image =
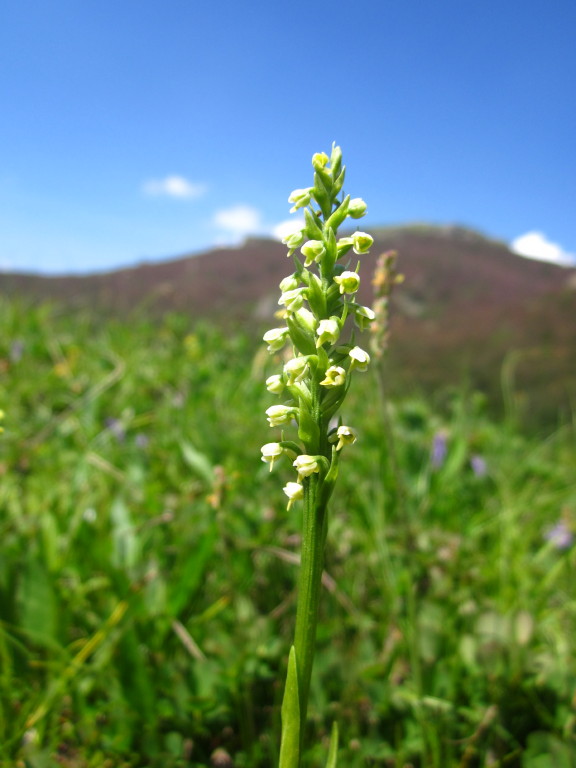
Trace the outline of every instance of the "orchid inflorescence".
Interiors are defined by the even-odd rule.
[[[340,147],[334,145],[330,157],[324,153],[313,154],[314,186],[293,191],[288,199],[292,206],[291,212],[302,211],[304,215],[303,227],[283,238],[296,269],[280,283],[279,315],[286,325],[268,330],[263,337],[271,354],[275,354],[291,343],[293,356],[284,363],[282,372],[268,376],[266,385],[269,392],[287,398],[283,404],[270,406],[266,412],[271,427],[286,427],[296,422],[300,443],[282,439],[262,446],[262,460],[269,463],[271,471],[275,462],[283,456],[290,457],[297,472],[297,480],[286,484],[284,491],[288,497],[288,507],[303,496],[306,479],[313,475],[319,475],[325,502],[330,494],[336,477],[339,454],[343,447],[356,441],[355,430],[336,421],[336,415],[347,393],[353,371],[365,372],[370,361],[369,354],[351,340],[343,341],[342,336],[347,319],[351,317],[360,330],[366,329],[374,318],[373,310],[358,303],[355,298],[360,285],[359,264],[341,263],[347,254],[366,255],[374,241],[370,235],[360,231],[338,238],[337,230],[348,218],[358,219],[365,215],[367,206],[363,200],[342,193],[345,174]]]
[[[269,376],[266,381],[267,390],[284,401],[265,410],[270,427],[283,429],[296,423],[298,440],[285,440],[282,432],[279,441],[266,443],[262,448],[262,460],[272,467],[278,461],[288,456],[297,475],[284,486],[289,510],[295,502],[303,501],[302,536],[294,642],[290,650],[281,714],[282,722],[279,768],[301,768],[316,632],[327,527],[327,507],[337,476],[340,455],[345,446],[356,443],[356,432],[336,415],[347,394],[354,371],[365,372],[370,362],[369,353],[355,343],[354,331],[344,339],[345,327],[352,325],[351,318],[360,330],[366,329],[375,318],[374,310],[357,302],[357,294],[360,286],[359,263],[342,262],[350,252],[358,256],[367,253],[374,239],[363,231],[357,231],[339,238],[338,229],[348,218],[359,219],[366,213],[366,202],[342,193],[345,174],[340,147],[333,145],[331,156],[321,153],[313,154],[314,186],[293,191],[289,197],[293,212],[302,211],[305,219],[298,229],[283,238],[296,269],[280,282],[279,313],[285,324],[265,332],[263,337],[271,354],[282,360],[282,370]],[[339,729],[333,725],[327,767],[336,767]]]

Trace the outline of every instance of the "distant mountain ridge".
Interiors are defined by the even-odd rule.
[[[0,272],[0,294],[16,294],[35,300],[61,300],[75,304],[94,303],[109,310],[130,311],[142,303],[163,310],[182,310],[198,316],[217,311],[241,315],[271,292],[277,292],[278,283],[291,267],[282,244],[268,238],[250,237],[240,247],[224,247],[107,272],[84,275],[52,276]],[[483,296],[485,300],[524,300],[566,287],[576,270],[522,258],[510,252],[506,245],[463,227],[437,227],[426,225],[414,225],[402,227],[371,228],[375,243],[368,257],[363,257],[362,275],[365,290],[376,254],[392,248],[400,253],[399,266],[405,277],[408,294],[421,295],[426,301],[471,302]]]
[[[511,253],[507,246],[466,228],[418,225],[392,228],[368,228],[376,240],[369,256],[362,257],[360,301],[371,303],[371,278],[377,254],[391,249],[398,251],[398,269],[406,277],[393,298],[393,340],[390,360],[400,376],[427,388],[439,386],[452,377],[455,384],[461,376],[469,377],[473,385],[488,389],[499,388],[499,372],[505,359],[514,351],[517,384],[542,398],[552,398],[551,406],[576,394],[576,269],[526,259]],[[180,311],[197,318],[236,322],[247,321],[269,324],[277,305],[279,281],[293,269],[284,245],[272,240],[252,237],[239,247],[217,248],[202,253],[110,272],[85,276],[47,277],[5,273],[0,275],[0,295],[19,296],[28,301],[56,300],[72,306],[95,307],[101,311],[123,314],[139,309],[151,312]]]

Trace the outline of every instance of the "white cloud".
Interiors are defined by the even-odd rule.
[[[235,241],[251,234],[262,233],[263,229],[260,212],[254,207],[247,205],[237,205],[229,208],[219,210],[214,214],[213,223],[221,230],[223,230]]]
[[[514,239],[510,245],[512,251],[518,255],[529,258],[553,263],[566,266],[576,265],[576,254],[571,254],[563,250],[561,246],[548,240],[543,233],[536,231],[531,231]]]
[[[263,222],[261,212],[255,207],[245,204],[239,204],[216,212],[213,217],[213,224],[220,230],[220,234],[216,241],[218,245],[240,244],[246,236],[253,235],[263,236],[281,240],[289,234],[302,229],[305,225],[303,218],[291,218],[272,225]]]
[[[165,179],[150,180],[144,183],[143,190],[145,194],[153,196],[165,196],[183,199],[190,199],[197,198],[203,195],[205,191],[204,185],[192,182],[181,176],[174,175],[163,178]]]
[[[271,233],[274,238],[281,241],[287,236],[304,228],[306,222],[301,218],[292,218],[280,222],[271,228]]]

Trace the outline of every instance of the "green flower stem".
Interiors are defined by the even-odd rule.
[[[298,667],[298,681],[300,708],[300,754],[302,754],[311,676],[315,651],[316,633],[327,528],[327,504],[320,501],[320,478],[315,475],[306,480],[304,488],[304,514],[296,621],[294,645]]]
[[[294,647],[298,666],[298,682],[300,709],[300,754],[302,756],[311,676],[315,652],[317,623],[321,589],[321,582],[324,563],[324,553],[327,531],[327,504],[328,500],[322,492],[323,478],[320,474],[314,474],[304,480],[304,500],[302,537]],[[320,407],[321,392],[317,377],[313,377],[310,382],[312,405],[312,417],[319,427],[317,440],[307,443],[306,448],[309,453],[327,455],[328,445]]]

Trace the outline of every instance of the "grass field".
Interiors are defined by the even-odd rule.
[[[83,768],[272,767],[278,759],[280,705],[288,649],[293,630],[299,522],[297,505],[288,513],[279,477],[289,479],[288,465],[277,465],[272,477],[260,459],[260,446],[272,438],[263,412],[272,400],[263,383],[274,366],[257,336],[227,333],[177,315],[119,321],[47,306],[28,308],[4,299],[0,303],[0,407],[5,413],[0,449],[0,766]],[[545,434],[527,434],[514,416],[513,393],[507,393],[508,415],[499,423],[491,421],[481,394],[443,394],[441,409],[420,397],[385,399],[373,371],[358,377],[345,407],[361,437],[345,456],[331,511],[324,592],[309,718],[319,750],[308,755],[309,768],[322,765],[332,720],[341,725],[340,765],[400,768],[570,767],[576,766],[576,594],[574,589],[576,514],[576,431],[568,422]]]

